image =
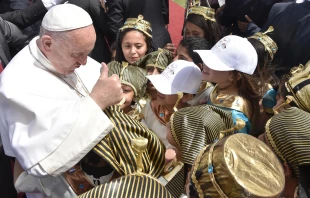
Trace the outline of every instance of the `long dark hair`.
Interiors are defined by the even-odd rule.
[[[209,20],[205,20],[203,16],[195,14],[192,14],[188,15],[186,22],[190,22],[202,29],[203,29],[204,33],[204,37],[212,46],[216,44],[223,36],[223,35],[217,22],[214,22]]]
[[[275,89],[277,87],[279,83],[279,79],[275,76],[275,72],[277,63],[273,62],[273,61],[265,47],[261,42],[254,38],[248,38],[248,41],[252,44],[256,51],[258,56],[258,64],[255,71],[254,72],[253,76],[257,79],[258,82],[261,87],[267,87],[262,83],[268,83],[272,85]],[[263,89],[261,89],[261,94],[264,95],[267,90]]]
[[[238,79],[239,74],[240,75],[240,79],[235,82],[235,84],[238,89],[238,95],[243,98],[247,102],[250,113],[249,118],[251,122],[252,127],[251,128],[250,134],[256,136],[255,131],[258,125],[258,123],[260,112],[259,102],[262,97],[260,92],[261,88],[257,82],[257,81],[254,76],[249,75],[241,72],[235,71],[233,71],[234,79]]]
[[[139,30],[131,28],[128,28],[123,31],[118,33],[117,35],[116,42],[116,55],[115,59],[116,61],[122,63],[120,62],[126,61],[126,60],[122,51],[122,41],[124,37],[128,32],[133,31],[137,31],[143,34],[147,45],[147,50],[146,54],[150,53],[151,52],[155,51],[156,48],[155,47],[152,38],[148,37],[146,34]]]

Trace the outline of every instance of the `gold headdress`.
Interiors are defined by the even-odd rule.
[[[146,92],[147,80],[146,76],[147,74],[146,70],[136,66],[133,66],[129,65],[126,61],[121,64],[119,62],[113,61],[112,62],[108,64],[109,70],[109,76],[113,74],[115,74],[119,75],[119,76],[121,83],[130,86],[133,90],[135,94],[134,99],[134,101],[138,103],[140,99],[141,99],[145,96]]]
[[[300,65],[299,67],[292,69],[290,73],[292,77],[285,83],[285,87],[286,87],[288,92],[292,97],[292,99],[297,106],[301,109],[305,111],[310,112],[310,61],[305,65],[307,66]]]
[[[143,20],[144,17],[141,15],[139,15],[138,18],[128,18],[125,22],[123,26],[123,27],[120,28],[120,31],[124,31],[126,29],[130,28],[139,30],[146,34],[148,37],[152,38],[152,31],[151,24],[147,21]]]
[[[115,127],[93,148],[93,151],[105,160],[118,174],[122,176],[137,172],[137,171],[142,169],[144,173],[148,174],[154,177],[158,177],[162,172],[164,168],[165,159],[165,147],[155,134],[142,124],[138,121],[133,119],[121,111],[119,106],[112,106],[105,109],[104,111]],[[142,161],[143,167],[139,166],[142,164],[136,162],[136,148],[131,146],[133,138],[143,138],[147,139],[148,143],[146,150],[142,154]]]
[[[194,1],[190,7],[188,11],[186,19],[190,14],[195,14],[203,16],[205,20],[209,20],[215,22],[216,22],[215,15],[215,10],[210,7],[210,6],[208,7],[200,6],[200,0],[198,1]]]
[[[162,185],[160,183],[156,178],[144,173],[144,163],[143,154],[147,151],[148,145],[148,139],[141,137],[131,139],[131,147],[135,154],[135,159],[137,166],[137,171],[121,177],[117,179],[96,187],[78,197],[81,198],[103,198],[107,197],[112,198],[138,198],[142,197],[147,198],[155,198],[159,197],[164,198],[172,198],[172,197],[165,187]]]
[[[265,127],[266,131],[265,135],[266,139],[269,143],[276,154],[283,162],[287,162],[292,168],[295,176],[299,177],[299,171],[298,167],[303,166],[310,165],[310,130],[309,132],[310,124],[310,113],[306,112],[295,107],[291,107],[282,111],[278,114],[269,119]]]
[[[173,114],[170,119],[170,124],[172,137],[181,149],[182,153],[182,162],[191,165],[193,164],[194,160],[199,153],[199,151],[219,138],[220,131],[223,131],[227,129],[233,128],[233,122],[232,115],[230,111],[226,111],[216,107],[209,105],[202,105],[199,106],[183,108]]]
[[[284,172],[281,164],[277,158],[272,152],[266,144],[256,138],[249,135],[239,133],[224,138],[204,148],[199,154],[194,163],[191,174],[190,189],[191,193],[197,193],[199,197],[211,197],[215,198],[219,197],[224,198],[255,197],[279,197],[284,188],[285,181]]]
[[[169,50],[158,48],[158,50],[153,52],[149,54],[146,63],[146,67],[155,67],[163,70],[167,68],[167,67],[173,60],[173,55]]]
[[[265,33],[258,32],[256,33],[252,36],[248,38],[252,38],[256,39],[261,42],[264,45],[266,52],[267,50],[272,60],[274,57],[274,56],[278,50],[278,47],[276,43],[268,36],[266,34],[275,30],[274,29],[271,25]]]

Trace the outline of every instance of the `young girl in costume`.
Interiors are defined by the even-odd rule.
[[[147,75],[150,75],[161,74],[166,68],[173,60],[173,54],[169,51],[165,49],[158,48],[158,50],[153,52],[147,55],[149,56],[145,59],[147,59],[145,64],[147,72]],[[152,83],[153,82],[148,81],[147,86],[147,92],[151,99],[156,99],[157,95],[157,92],[155,88]]]
[[[129,62],[127,63],[132,64],[147,54],[155,50],[155,48],[152,39],[152,31],[151,24],[147,21],[143,20],[143,16],[139,14],[138,18],[128,18],[124,24],[124,25],[120,30],[117,37],[116,44],[116,55],[115,60],[120,63],[124,61]]]
[[[144,117],[143,121],[149,129],[151,129],[163,142],[168,148],[170,145],[166,138],[166,124],[169,120],[171,115],[178,109],[183,108],[189,106],[187,103],[197,92],[200,86],[201,80],[201,71],[194,63],[180,60],[171,63],[161,74],[146,76],[153,84],[157,91],[157,98],[152,100],[146,104],[142,111]]]
[[[217,84],[212,91],[207,102],[209,104],[231,111],[235,123],[237,118],[244,120],[246,127],[238,131],[244,133],[251,133],[251,123],[254,128],[256,126],[259,114],[259,103],[261,96],[259,92],[260,88],[256,80],[252,75],[256,69],[258,56],[254,48],[248,40],[240,37],[231,35],[232,36],[227,36],[222,39],[210,50],[195,50],[201,57],[204,63],[202,74],[202,79]]]
[[[184,30],[185,36],[186,37],[194,36],[195,37],[202,37],[206,39],[212,46],[218,41],[222,38],[222,33],[218,24],[216,21],[215,16],[215,10],[208,5],[209,6],[201,6],[201,5],[200,1],[193,0],[192,4],[188,10],[187,13]]]
[[[184,60],[188,61],[193,62],[202,70],[203,66],[203,62],[199,55],[193,50],[207,50],[211,49],[211,46],[206,39],[199,37],[184,37],[180,42],[178,46],[174,60]],[[202,101],[207,100],[205,99],[209,96],[211,89],[212,91],[213,86],[210,82],[202,81],[200,89],[198,91],[193,99],[188,102],[191,105],[197,105]]]
[[[111,62],[109,65],[109,75],[115,74],[119,75],[120,80],[121,80],[123,92],[123,96],[125,99],[124,103],[120,106],[124,113],[131,116],[131,117],[140,121],[142,118],[140,113],[141,111],[141,107],[140,100],[145,96],[146,92],[147,81],[146,74],[147,76],[146,70],[136,66],[130,66],[126,61],[121,64],[117,62]]]

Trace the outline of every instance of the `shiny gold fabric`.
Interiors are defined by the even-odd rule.
[[[272,147],[272,148],[282,161],[287,162],[293,169],[294,174],[298,177],[299,176],[298,165],[310,165],[310,115],[309,113],[294,107],[292,107],[282,111],[278,114],[274,116],[267,122],[266,127],[266,138]]]
[[[149,54],[146,62],[146,67],[155,67],[164,70],[173,60],[173,55],[169,50],[158,48],[158,50],[153,52]]]
[[[109,76],[113,75],[114,74],[119,75],[122,84],[128,85],[129,86],[133,89],[135,94],[134,99],[137,102],[145,96],[146,92],[147,80],[146,76],[147,74],[146,70],[139,67],[127,65],[128,63],[119,64],[121,63],[114,61],[108,64],[109,72]]]
[[[215,15],[215,10],[211,8],[207,7],[199,6],[193,6],[191,7],[190,7],[188,11],[188,15],[187,16],[191,14],[195,14],[203,16],[205,20],[209,20],[215,22],[216,22]]]
[[[298,67],[292,70],[291,73],[292,76],[285,85],[289,94],[293,96],[294,97],[293,101],[297,104],[299,108],[305,111],[310,112],[310,60],[305,66],[301,65]]]
[[[146,34],[148,37],[152,38],[152,31],[151,24],[147,21],[143,20],[144,17],[141,15],[139,15],[138,18],[130,18],[126,19],[125,23],[124,23],[123,27],[120,28],[120,31],[124,31],[126,29],[130,28],[139,30]]]
[[[163,106],[158,104],[155,99],[151,101],[151,106],[152,110],[158,119],[158,120],[161,124],[166,125],[168,121],[169,123],[170,118],[173,113],[174,112],[170,112],[167,108]]]
[[[217,85],[216,85],[214,89],[212,91],[210,95],[210,99],[212,104],[216,106],[221,107],[232,109],[242,112],[249,118],[250,118],[251,113],[247,103],[242,97],[233,95],[223,94],[219,92]]]
[[[252,36],[248,38],[253,38],[261,42],[264,46],[266,51],[268,52],[271,59],[271,61],[274,57],[274,56],[278,50],[278,46],[277,45],[270,37],[266,35],[268,32],[272,32],[274,30],[272,26],[270,26],[266,32],[262,33],[263,32],[257,32]]]
[[[98,186],[84,194],[78,197],[81,198],[173,198],[170,194],[165,188],[165,187],[161,185],[157,179],[145,174],[138,175],[134,174],[124,176],[116,180],[110,182],[103,185]]]
[[[131,141],[133,138],[142,137],[146,138],[148,142],[147,150],[142,154],[143,169],[145,173],[150,175],[156,177],[160,176],[164,168],[165,158],[165,147],[163,143],[159,140],[157,136],[142,124],[138,121],[131,118],[120,110],[118,106],[114,106],[106,109],[104,111],[113,124],[115,126],[110,133],[93,148],[93,151],[96,153],[112,166],[114,170],[118,172],[121,175],[127,175],[133,173],[137,171],[137,164],[134,150],[131,146]]]
[[[283,169],[281,164],[277,158],[269,148],[268,146],[261,141],[249,135],[241,134],[235,134],[219,140],[215,145],[213,151],[210,155],[210,149],[212,145],[205,147],[199,154],[195,161],[191,174],[191,181],[199,195],[200,198],[209,197],[215,198],[220,197],[238,198],[243,197],[270,197],[268,198],[279,197],[284,188],[285,180]],[[211,181],[211,175],[208,171],[212,172],[208,166],[209,156],[211,156],[214,178],[215,176],[215,181]],[[225,196],[220,196],[218,190],[214,187],[214,182],[218,185]]]
[[[219,138],[220,131],[226,130],[234,127],[231,112],[207,105],[200,106],[183,108],[176,112],[171,116],[170,123],[172,135],[177,144],[181,147],[182,157],[182,162],[191,165],[193,164],[195,159],[201,150],[207,145],[212,143]],[[217,108],[217,111],[212,110]],[[223,120],[226,120],[227,125]]]

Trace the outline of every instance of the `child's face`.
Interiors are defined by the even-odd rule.
[[[123,97],[125,97],[125,102],[122,106],[121,104],[121,109],[123,109],[123,110],[128,107],[130,107],[131,104],[134,98],[134,93],[133,89],[130,86],[123,84],[122,83]]]
[[[178,95],[176,94],[170,95],[166,95],[161,93],[157,91],[157,101],[159,105],[170,106],[174,106],[178,98]]]
[[[204,30],[192,23],[187,21],[185,27],[185,36],[188,37],[200,37],[204,38]]]
[[[187,48],[186,48],[180,44],[177,49],[175,57],[173,61],[179,60],[183,60],[191,62],[193,62],[193,59],[189,56]]]
[[[157,95],[157,91],[154,86],[152,82],[150,81],[148,81],[147,86],[147,93],[150,94],[152,99],[156,99]],[[155,75],[160,74],[164,71],[163,70],[155,67],[148,66],[147,69],[147,75]]]
[[[231,71],[216,71],[211,69],[204,64],[203,65],[202,76],[202,80],[204,80],[208,82],[216,83],[221,87],[226,87],[226,85],[231,85],[232,82],[230,81],[229,80],[233,74]]]
[[[128,63],[132,64],[136,61],[141,58],[146,54],[147,50],[147,46],[146,42],[145,37],[142,33],[138,31],[133,30],[128,32],[127,32],[125,36],[124,36],[121,44],[122,48],[122,51],[125,58]]]

